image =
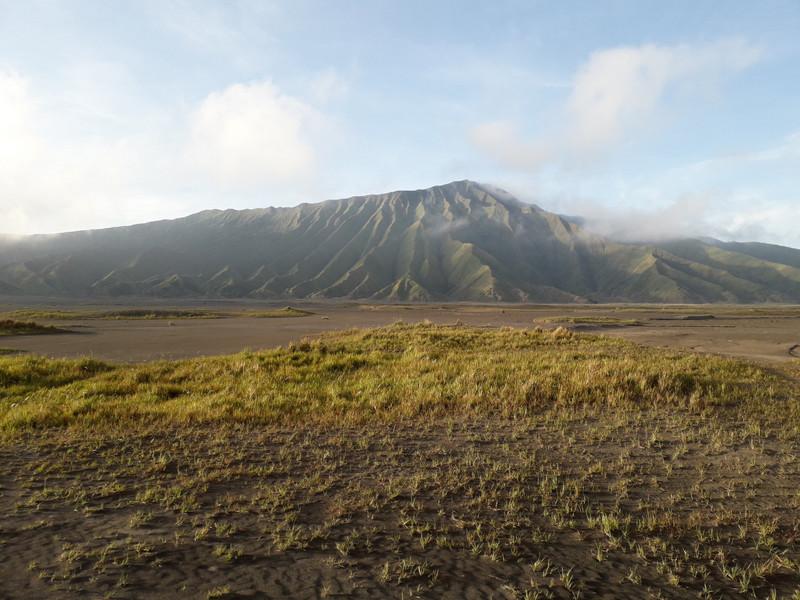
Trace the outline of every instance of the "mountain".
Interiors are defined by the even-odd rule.
[[[800,268],[800,250],[792,248],[770,244],[750,242],[749,243],[735,242],[724,242],[712,239],[705,239],[708,245],[735,252],[770,262],[786,265],[796,268]]]
[[[800,250],[762,244],[723,243],[712,240],[682,240],[654,245],[621,244],[592,234],[581,227],[579,219],[563,217],[523,203],[499,189],[464,180],[424,190],[396,192],[282,208],[205,211],[185,218],[110,229],[0,239],[0,294],[114,297],[122,296],[267,298],[351,298],[396,301],[666,302],[675,303],[733,302],[800,302]]]

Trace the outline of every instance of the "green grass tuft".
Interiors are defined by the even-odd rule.
[[[0,336],[9,335],[32,335],[60,333],[64,331],[53,326],[46,326],[40,325],[32,321],[28,322],[19,321],[11,319],[0,319]]]
[[[275,318],[298,317],[308,316],[314,314],[313,312],[287,306],[283,308],[275,310],[247,310],[236,313],[241,316],[264,318]]]

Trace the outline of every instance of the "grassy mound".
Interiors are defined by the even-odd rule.
[[[110,365],[91,360],[61,361],[30,357],[0,357],[0,426],[6,431],[69,425],[91,427],[110,426],[135,427],[143,423],[191,424],[225,422],[273,424],[386,423],[447,416],[488,415],[517,418],[547,410],[571,410],[582,407],[613,407],[624,411],[657,408],[684,408],[700,411],[714,407],[732,407],[759,415],[796,413],[795,404],[785,402],[793,390],[786,380],[763,368],[733,359],[643,348],[618,339],[575,334],[560,327],[553,332],[508,329],[490,330],[453,326],[395,324],[391,327],[335,333],[272,351],[176,362],[154,362],[141,365]]]
[[[545,317],[536,320],[546,322],[582,324],[613,325],[641,325],[641,321],[634,319],[622,319],[614,317],[604,316],[557,316],[555,317]]]
[[[46,326],[40,325],[32,321],[27,322],[10,319],[0,319],[0,336],[7,335],[33,335],[58,333],[64,331],[52,326]]]

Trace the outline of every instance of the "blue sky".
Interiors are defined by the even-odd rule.
[[[403,189],[417,189],[464,178],[495,184],[547,210],[586,217],[596,231],[623,239],[650,239],[678,235],[708,235],[728,240],[761,241],[800,247],[800,35],[800,1],[540,1],[294,0],[290,1],[118,0],[0,0],[0,232],[26,234],[106,227],[183,216],[205,209],[280,206]]]

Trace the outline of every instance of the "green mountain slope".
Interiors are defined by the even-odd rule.
[[[63,296],[114,296],[297,298],[355,298],[397,301],[421,300],[579,302],[596,301],[677,302],[800,302],[800,251],[768,245],[705,243],[693,239],[654,246],[619,244],[587,233],[576,222],[522,203],[500,190],[466,180],[424,190],[404,191],[282,208],[247,210],[206,211],[181,219],[94,231],[0,239],[0,293]]]
[[[791,248],[785,248],[785,252],[769,251],[769,245],[735,244],[710,245],[697,240],[683,240],[659,245],[665,250],[692,263],[696,270],[700,270],[699,264],[706,267],[707,279],[717,284],[745,302],[760,302],[772,300],[776,294],[788,298],[796,298],[800,296],[800,268],[782,262],[791,258]],[[776,259],[773,263],[757,256],[753,253],[769,256]],[[774,245],[772,249],[780,249]],[[767,247],[767,252],[762,251]]]
[[[744,254],[759,259],[800,269],[800,250],[792,248],[770,244],[751,242],[722,242],[718,240],[709,240],[705,242],[712,246],[738,253]]]

